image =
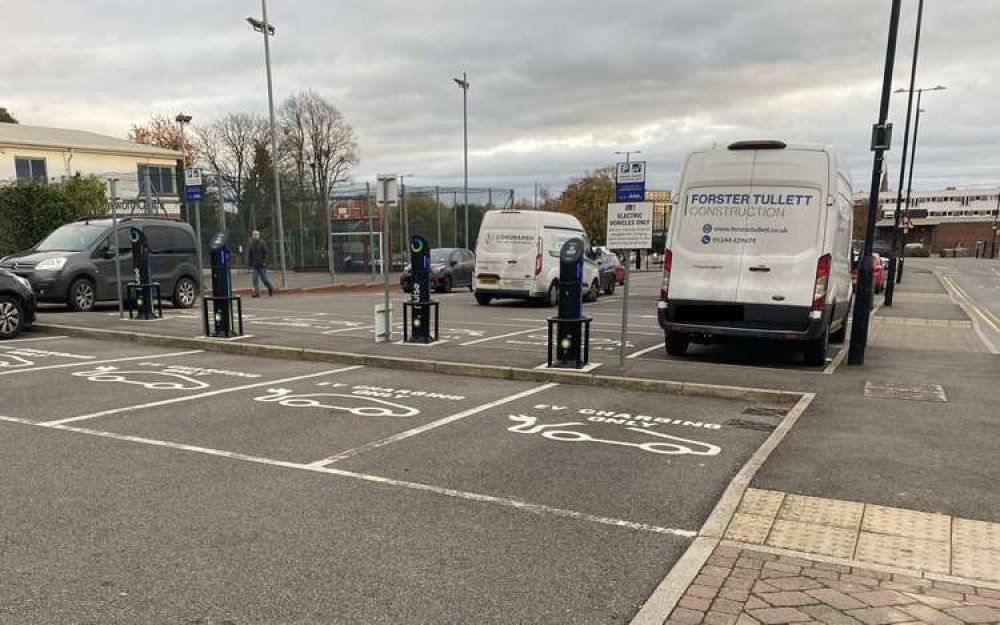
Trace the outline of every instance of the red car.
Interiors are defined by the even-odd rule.
[[[879,294],[885,289],[887,278],[887,271],[881,255],[877,253],[873,253],[873,287],[874,293]],[[857,264],[858,262],[856,258],[852,272],[852,278],[855,289],[857,287],[858,269]]]

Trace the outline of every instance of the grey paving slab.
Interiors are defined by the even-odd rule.
[[[0,484],[0,513],[3,517],[3,582],[0,586],[0,621],[27,625],[57,623],[525,623],[627,623],[687,544],[684,538],[608,526],[368,482],[17,424],[0,423],[0,453],[6,473]]]
[[[892,307],[883,307],[877,314],[881,317],[899,317],[912,318],[967,321],[969,318],[959,305],[946,301],[904,301],[895,302]]]

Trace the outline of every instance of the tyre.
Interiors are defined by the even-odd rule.
[[[553,281],[548,289],[545,302],[547,306],[554,307],[558,304],[559,290],[558,281]]]
[[[20,300],[12,296],[6,295],[0,295],[0,339],[9,339],[14,338],[19,335],[24,326],[25,316],[24,307]]]
[[[830,340],[830,335],[829,326],[827,326],[821,337],[807,343],[804,352],[805,361],[808,366],[818,367],[825,365],[826,359],[826,354]]]
[[[93,310],[96,301],[96,297],[94,283],[88,278],[82,277],[74,280],[70,286],[67,304],[71,310],[78,312],[85,312]]]
[[[197,296],[197,288],[193,279],[187,276],[182,276],[175,284],[172,296],[172,302],[175,308],[188,309],[194,306]]]
[[[439,290],[442,293],[452,293],[452,276],[446,276],[444,281],[441,286]]]
[[[613,295],[615,291],[616,287],[616,282],[613,277],[608,283],[604,289],[605,295]]]
[[[590,285],[590,286],[583,299],[588,302],[594,302],[598,299],[600,291],[600,287],[598,279],[595,278]]]
[[[468,289],[470,292],[474,292],[474,286],[471,282],[468,286],[467,284]]]
[[[830,333],[829,338],[829,343],[840,344],[845,342],[847,337],[848,318],[846,314],[839,329]]]
[[[477,293],[475,295],[476,302],[480,305],[484,306],[488,306],[493,298],[489,295]]]
[[[689,339],[681,333],[673,332],[667,332],[665,336],[666,342],[666,351],[668,355],[675,356],[684,356],[686,353],[690,343]]]

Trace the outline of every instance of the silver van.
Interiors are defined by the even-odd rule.
[[[128,232],[129,227],[137,227],[145,233],[150,247],[150,267],[152,280],[160,285],[164,299],[170,299],[176,308],[192,308],[198,292],[198,261],[194,230],[187,224],[167,219],[145,218],[126,218],[118,220],[117,235],[112,237],[113,222],[109,217],[82,218],[61,226],[32,248],[1,259],[0,267],[28,280],[39,302],[64,303],[74,311],[90,311],[98,301],[116,301],[118,296],[116,281],[116,259],[120,264],[120,278],[123,292],[132,275],[131,245]]]

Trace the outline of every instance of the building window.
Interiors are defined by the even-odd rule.
[[[47,180],[46,164],[44,158],[15,157],[15,168],[17,180],[39,180],[43,182]]]
[[[174,168],[169,166],[138,165],[138,173],[140,193],[145,193],[146,177],[146,172],[148,167],[149,173],[150,186],[153,194],[160,195],[175,195]]]

